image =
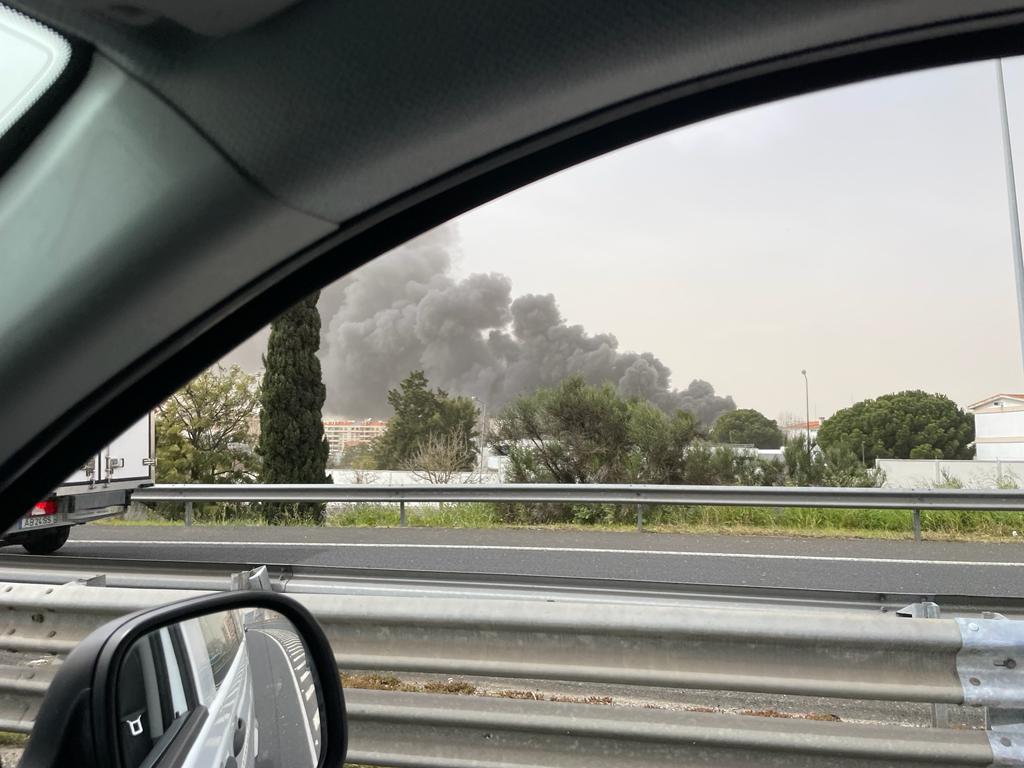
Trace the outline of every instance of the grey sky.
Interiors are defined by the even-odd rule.
[[[567,321],[617,336],[620,350],[651,351],[672,369],[675,388],[701,377],[742,407],[754,407],[773,417],[784,411],[803,414],[803,367],[810,372],[812,415],[826,415],[861,398],[910,387],[945,392],[962,405],[997,391],[1023,391],[993,63],[988,62],[907,75],[838,89],[745,111],[667,134],[595,160],[505,196],[457,219],[453,249],[456,276],[499,271],[511,277],[513,295],[553,292]],[[1020,167],[1024,167],[1024,63],[1009,60],[1006,71],[1010,116]],[[256,343],[230,357],[252,365]]]

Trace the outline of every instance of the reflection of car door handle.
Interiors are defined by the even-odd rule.
[[[235,755],[238,755],[241,751],[244,745],[246,736],[246,724],[240,717],[237,721],[237,725],[233,740],[233,751]]]

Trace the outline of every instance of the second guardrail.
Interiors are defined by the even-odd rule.
[[[190,520],[192,504],[198,502],[362,502],[395,503],[399,505],[401,524],[405,524],[405,504],[412,502],[482,502],[596,504],[636,505],[637,529],[643,529],[643,507],[649,505],[680,505],[904,509],[912,511],[915,540],[920,540],[920,511],[932,510],[1024,511],[1024,489],[926,489],[918,490],[873,488],[650,485],[646,484],[421,484],[392,486],[376,485],[284,484],[161,484],[136,490],[131,498],[140,502],[179,502],[186,506],[186,521]]]

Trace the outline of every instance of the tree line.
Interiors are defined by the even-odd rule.
[[[484,443],[505,459],[505,481],[516,483],[622,483],[868,486],[880,481],[872,467],[877,458],[971,458],[974,420],[943,395],[908,390],[862,401],[826,419],[811,447],[802,435],[787,439],[776,422],[753,409],[732,409],[707,426],[685,410],[667,413],[645,400],[623,397],[610,385],[592,385],[577,375],[513,400],[486,425],[474,399],[431,388],[424,371],[412,371],[386,398],[394,413],[382,438],[346,452],[341,463],[363,469],[404,469],[435,483],[450,482],[457,474],[474,470]],[[235,367],[210,369],[188,383],[157,409],[158,476],[161,482],[208,483],[218,482],[331,483],[321,412],[325,396],[317,354],[320,326],[315,293],[272,321],[262,380]],[[259,508],[266,522],[323,523],[324,504],[265,504]],[[509,516],[524,519],[575,517],[579,511],[518,507],[507,510]],[[782,449],[776,457],[759,456],[756,449]],[[258,413],[259,432],[252,428]]]

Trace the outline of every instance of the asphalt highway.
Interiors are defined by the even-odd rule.
[[[301,766],[315,766],[319,759],[320,734],[317,700],[301,639],[287,621],[280,620],[246,627],[246,646],[249,656],[254,697],[255,717],[259,731],[259,751],[256,758],[256,768],[297,768]]]
[[[923,542],[852,539],[826,539],[510,529],[425,529],[241,527],[192,527],[87,525],[74,528],[68,543],[56,555],[174,561],[233,561],[493,573],[650,580],[663,582],[833,589],[880,592],[936,593],[1024,597],[1024,543]],[[0,550],[0,561],[17,558],[24,550],[14,545]]]

